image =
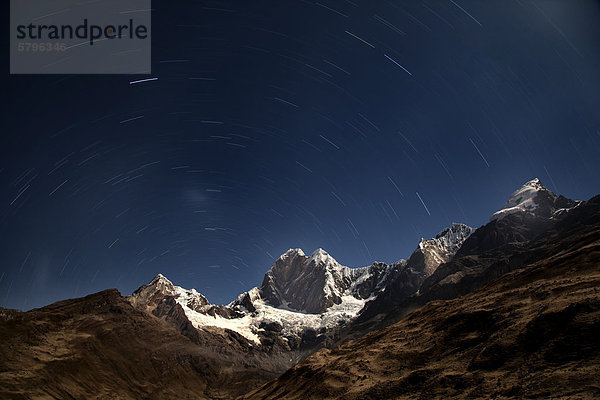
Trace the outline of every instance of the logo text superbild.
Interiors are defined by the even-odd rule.
[[[31,23],[28,25],[17,25],[17,39],[39,39],[43,40],[54,39],[71,39],[75,38],[84,39],[89,39],[89,44],[93,45],[95,41],[107,39],[119,39],[124,38],[135,39],[146,39],[148,36],[148,28],[144,25],[135,25],[133,19],[129,19],[129,23],[120,25],[109,25],[101,26],[88,24],[88,19],[84,19],[83,24],[74,27],[71,25],[39,25]]]

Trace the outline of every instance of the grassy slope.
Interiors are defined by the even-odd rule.
[[[228,359],[228,354],[217,354],[203,346],[196,345],[159,319],[134,309],[116,290],[108,290],[82,298],[64,301],[24,313],[11,310],[0,310],[0,399],[181,399],[232,398],[264,382],[274,375],[262,376],[245,372],[239,361]]]

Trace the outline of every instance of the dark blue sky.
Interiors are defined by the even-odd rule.
[[[571,198],[586,199],[600,192],[600,3],[596,1],[365,1],[283,1],[237,2],[185,1],[177,2],[153,1],[153,73],[149,76],[9,76],[8,71],[8,37],[4,37],[2,131],[0,146],[0,306],[25,309],[115,286],[126,295],[160,272],[184,287],[195,287],[215,303],[229,302],[239,293],[259,284],[273,260],[290,247],[301,247],[308,253],[321,246],[345,266],[364,266],[375,260],[391,262],[408,257],[422,236],[431,237],[454,221],[480,227],[523,182],[538,176],[548,188]],[[131,86],[130,81],[151,77],[159,79]]]

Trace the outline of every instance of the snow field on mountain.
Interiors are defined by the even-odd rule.
[[[366,302],[372,299],[358,299],[350,295],[342,296],[342,302],[327,309],[326,313],[318,314],[309,314],[282,308],[278,308],[267,305],[262,299],[256,300],[252,303],[256,309],[254,313],[249,313],[242,317],[229,319],[218,316],[213,316],[200,313],[191,309],[183,302],[177,299],[191,323],[197,328],[214,327],[231,330],[243,336],[250,341],[256,344],[261,344],[258,334],[261,330],[260,325],[264,323],[277,322],[283,327],[282,332],[284,336],[301,336],[303,331],[307,329],[318,331],[322,328],[329,329],[356,317]]]

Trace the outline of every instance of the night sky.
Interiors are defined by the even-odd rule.
[[[226,303],[258,283],[276,258],[290,247],[301,247],[307,254],[321,246],[344,265],[359,267],[378,261],[393,262],[409,256],[421,237],[431,237],[453,222],[482,226],[517,187],[538,176],[547,188],[568,197],[585,200],[600,192],[600,1],[459,0],[391,1],[351,0],[225,2],[153,1],[152,75],[11,76],[8,72],[8,35],[4,35],[2,134],[0,144],[0,307],[27,309],[113,287],[127,295],[160,272],[181,286],[197,289],[215,303]],[[8,2],[4,2],[5,21],[8,17]]]

